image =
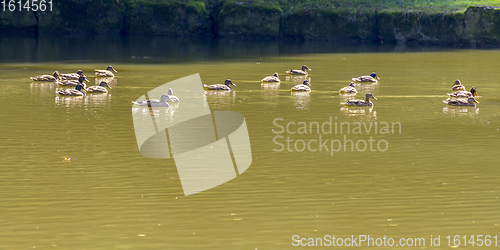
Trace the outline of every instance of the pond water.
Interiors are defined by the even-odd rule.
[[[336,44],[235,41],[195,41],[164,38],[46,37],[38,40],[24,37],[1,37],[0,50],[0,136],[2,157],[0,175],[0,224],[1,246],[10,249],[187,249],[287,249],[299,244],[312,244],[307,238],[359,238],[364,235],[374,238],[395,238],[394,249],[402,248],[399,238],[424,238],[426,247],[431,247],[431,240],[439,236],[441,247],[448,247],[448,237],[467,237],[467,247],[470,235],[490,235],[493,246],[500,227],[500,170],[498,166],[500,142],[500,103],[498,82],[498,66],[500,51],[467,49],[357,45],[341,46]],[[185,197],[173,159],[155,159],[142,156],[137,145],[131,111],[132,102],[148,91],[170,81],[198,72],[204,84],[218,84],[229,78],[237,85],[232,93],[225,95],[205,94],[211,111],[237,111],[245,117],[252,151],[252,163],[249,169],[235,179],[211,189]],[[67,73],[82,69],[94,84],[93,69],[105,68],[110,63],[118,71],[108,94],[79,97],[61,97],[55,94],[58,84],[33,82],[28,77],[57,71]],[[443,103],[456,79],[460,79],[467,89],[475,85],[479,94],[477,107],[449,107]],[[304,80],[299,77],[286,77],[285,71],[305,64],[312,69],[309,75],[312,91],[307,94],[292,94],[290,88]],[[348,85],[352,77],[368,74],[374,70],[380,78],[380,83],[358,85],[358,94],[350,97],[339,96],[338,89]],[[369,91],[377,98],[372,108],[347,108],[342,104],[346,99],[363,97]],[[261,84],[260,79],[276,72],[280,73],[281,85]],[[332,124],[333,132],[317,130],[317,124]],[[318,145],[320,140],[331,140],[324,146]]]

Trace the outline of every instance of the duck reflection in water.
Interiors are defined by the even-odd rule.
[[[262,83],[261,86],[261,93],[265,103],[267,103],[274,106],[278,105],[279,97],[279,90],[280,84],[278,83]]]
[[[296,84],[303,83],[304,80],[306,80],[310,81],[312,79],[307,75],[292,75],[294,76],[287,75],[285,78],[286,82],[290,82]]]
[[[446,106],[445,108],[444,106],[442,110],[443,114],[444,114],[451,117],[462,116],[469,116],[474,117],[478,115],[479,113],[479,108],[469,108],[462,106],[463,107],[457,106]]]
[[[308,91],[304,92],[300,92],[292,91],[291,94],[292,99],[293,103],[293,106],[298,109],[309,109],[310,97],[310,92]]]
[[[37,93],[37,95],[49,95],[47,94],[53,95],[53,94],[56,89],[56,85],[53,83],[55,82],[34,82],[30,83],[30,89],[33,94]]]
[[[377,114],[373,107],[369,107],[361,108],[355,107],[345,106],[340,108],[340,111],[342,115],[351,116],[362,116],[366,118],[368,120],[373,120],[377,119]]]
[[[236,93],[238,92],[232,91],[205,91],[205,96],[207,100],[207,102],[210,106],[211,107],[219,109],[220,108],[222,109],[227,108],[232,104],[233,106],[236,102]]]

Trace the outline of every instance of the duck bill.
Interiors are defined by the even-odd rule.
[[[114,69],[113,68],[113,72],[117,73],[118,72]]]
[[[110,89],[112,89],[112,87],[108,85],[106,87]]]
[[[377,100],[377,98],[373,96],[371,98],[375,100]]]
[[[380,78],[378,76],[374,78],[378,79],[376,80],[380,80]]]
[[[480,102],[476,100],[475,99],[474,103],[480,104]]]

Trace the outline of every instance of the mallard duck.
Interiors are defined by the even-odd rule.
[[[303,65],[301,70],[296,70],[292,69],[288,71],[286,71],[287,74],[294,75],[308,75],[308,72],[307,74],[306,70],[310,71],[312,70],[305,65]]]
[[[302,84],[300,84],[296,85],[291,88],[291,91],[311,91],[310,85],[311,86],[308,80],[304,80]]]
[[[443,101],[445,104],[453,106],[471,106],[476,107],[476,103],[479,104],[479,103],[474,97],[470,97],[466,100],[462,99],[453,99],[449,98],[445,101]]]
[[[154,107],[168,107],[170,106],[167,101],[169,98],[167,94],[163,94],[160,100],[154,99],[149,99],[138,102],[132,101],[132,103],[137,104],[135,105]]]
[[[350,93],[357,93],[357,91],[355,87],[355,83],[354,82],[350,82],[349,86],[345,87],[340,89],[339,91],[341,94]]]
[[[280,81],[279,76],[277,72],[275,72],[273,76],[268,76],[262,79],[261,81],[265,83],[280,83]]]
[[[95,75],[98,77],[114,77],[114,76],[113,72],[117,73],[117,71],[110,65],[109,65],[106,70],[99,70],[95,69]]]
[[[170,88],[168,90],[168,94],[167,92],[169,99],[168,98],[167,102],[180,102],[179,98],[173,95],[173,90],[174,89]]]
[[[477,96],[476,88],[473,86],[470,91],[471,92],[467,91],[461,90],[450,94],[450,93],[447,94],[451,97],[460,98],[464,98],[473,97]]]
[[[79,75],[81,76],[77,79],[79,80],[66,80],[61,82],[57,82],[58,84],[62,86],[73,87],[79,85],[83,85],[85,89],[86,88],[86,84],[83,82],[86,80],[86,76],[84,75]]]
[[[369,75],[361,76],[353,78],[352,77],[352,81],[356,82],[365,83],[378,83],[379,78],[375,72],[373,72]]]
[[[92,93],[108,93],[108,90],[106,88],[112,89],[106,82],[102,81],[99,85],[100,86],[90,86],[87,90],[87,92]]]
[[[30,77],[31,80],[36,81],[42,81],[55,82],[61,80],[61,76],[59,72],[57,71],[53,71],[55,72],[51,75],[40,75],[32,77]]]
[[[76,85],[75,89],[65,89],[57,91],[56,92],[57,94],[67,96],[83,96],[86,94],[82,91],[86,91],[86,88],[82,85]]]
[[[462,85],[461,81],[457,79],[452,87],[452,90],[455,91],[460,90],[464,91],[466,90],[464,85]]]
[[[78,80],[80,76],[84,75],[82,70],[78,70],[77,73],[71,73],[65,74],[61,74],[61,80]],[[85,81],[89,82],[89,81],[86,77]]]
[[[225,84],[207,85],[204,84],[204,88],[206,88],[208,90],[217,90],[226,91],[230,91],[234,90],[229,86],[231,85],[236,86],[230,79],[226,79],[224,83]]]
[[[371,94],[372,93],[367,93],[365,96],[365,100],[349,100],[344,104],[347,106],[372,106],[374,105],[371,101],[370,99],[372,98],[376,100],[378,99]]]

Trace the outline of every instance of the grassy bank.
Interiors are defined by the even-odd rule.
[[[334,8],[340,11],[350,11],[348,12],[382,10],[407,12],[412,11],[441,12],[445,13],[459,11],[465,11],[467,7],[479,5],[484,6],[500,6],[500,1],[495,1],[473,0],[469,1],[465,0],[396,0],[311,0],[307,1],[293,0],[274,0],[270,1],[262,0],[252,0],[250,1],[238,0],[249,5],[255,4],[271,6],[280,6],[284,13],[287,13],[292,11],[308,9],[309,10]]]
[[[376,0],[311,0],[307,1],[291,0],[103,0],[83,1],[79,0],[60,0],[55,3],[54,12],[44,12],[8,11],[0,12],[0,31],[5,32],[84,33],[105,34],[231,37],[258,39],[329,40],[336,41],[364,41],[398,43],[418,42],[440,44],[500,45],[500,8],[490,6],[500,6],[500,1],[472,1],[394,0],[390,1]]]

